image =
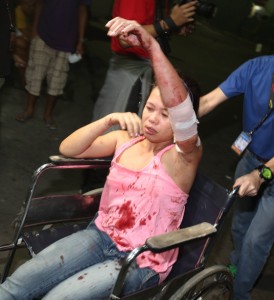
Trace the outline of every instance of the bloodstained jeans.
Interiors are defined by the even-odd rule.
[[[101,231],[92,223],[87,229],[80,231],[62,239],[51,245],[42,251],[29,261],[24,264],[15,271],[0,287],[0,300],[21,299],[19,300],[31,299],[38,296],[45,295],[43,299],[55,300],[66,299],[76,300],[91,299],[109,299],[113,287],[119,271],[121,267],[121,261],[128,253],[119,251],[108,235]],[[124,287],[123,293],[127,294],[141,289],[155,285],[159,282],[159,276],[156,272],[149,268],[139,268],[136,263],[133,263],[129,270]]]

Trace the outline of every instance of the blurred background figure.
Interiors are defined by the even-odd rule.
[[[35,6],[36,0],[20,0],[15,8],[15,19],[16,35],[13,55],[14,63],[18,71],[21,83],[25,86],[25,71],[28,59],[29,49],[31,38],[32,28],[34,16]]]
[[[57,102],[58,96],[62,95],[64,87],[66,83],[69,69],[69,57],[71,53],[82,55],[85,29],[88,15],[87,7],[90,3],[90,0],[37,0],[35,10],[30,48],[28,62],[25,75],[27,95],[27,103],[24,111],[16,116],[16,120],[23,123],[33,117],[36,103],[41,91],[41,87],[45,77],[47,81],[47,94],[46,103],[43,115],[43,119],[47,127],[52,130],[56,130],[57,126],[53,118],[53,112]]]
[[[13,47],[14,30],[13,19],[13,0],[1,0],[0,3],[0,59],[0,88],[2,87],[5,81],[5,77],[9,75],[11,71],[11,51]]]

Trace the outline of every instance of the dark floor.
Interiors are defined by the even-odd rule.
[[[7,243],[12,237],[12,232],[11,222],[15,217],[26,195],[33,171],[48,160],[49,155],[58,153],[58,146],[61,140],[74,130],[90,121],[94,100],[103,81],[111,52],[109,46],[109,42],[102,33],[94,28],[90,33],[92,39],[86,42],[86,55],[82,61],[71,66],[70,76],[63,96],[58,103],[56,109],[56,120],[59,126],[57,131],[49,131],[42,120],[43,107],[45,100],[43,95],[39,100],[35,117],[23,125],[15,121],[15,115],[23,109],[26,95],[15,73],[15,79],[8,82],[0,92],[1,109],[0,182],[0,210],[1,214],[0,239],[0,244]],[[248,59],[256,56],[254,44],[226,33],[216,31],[206,25],[198,24],[196,32],[187,38],[181,37],[173,37],[171,41],[172,53],[170,57],[175,66],[180,68],[191,75],[199,81],[204,94],[215,87],[234,69]],[[225,104],[201,120],[199,128],[204,147],[204,155],[201,165],[201,170],[228,189],[232,186],[234,169],[238,159],[234,153],[230,150],[230,146],[241,130],[241,97],[235,101]],[[269,300],[274,299],[274,259],[272,254],[266,267],[253,293],[253,300]],[[224,231],[211,257],[210,263],[219,263],[226,264],[232,247],[229,229],[230,225],[229,217]],[[81,177],[77,177],[70,187],[77,189],[81,182]],[[0,253],[0,271],[5,261],[5,254]],[[49,187],[55,182],[51,181]]]

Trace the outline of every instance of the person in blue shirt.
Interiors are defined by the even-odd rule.
[[[226,100],[235,96],[243,94],[243,130],[234,145],[241,144],[242,149],[235,149],[241,156],[236,169],[234,187],[240,186],[238,194],[241,198],[237,203],[232,222],[232,231],[234,246],[230,259],[232,264],[236,266],[237,271],[234,282],[234,300],[245,300],[250,299],[250,293],[266,262],[274,241],[274,187],[273,183],[274,161],[274,115],[273,111],[274,81],[274,55],[255,57],[244,63],[237,69],[222,83],[217,88],[200,98],[200,105],[198,113],[200,117],[208,113]]]

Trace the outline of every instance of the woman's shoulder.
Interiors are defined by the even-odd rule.
[[[117,130],[116,132],[117,144],[116,148],[118,148],[122,145],[126,143],[134,140],[135,138],[130,136],[128,133],[128,131],[124,130]]]
[[[195,173],[201,159],[202,153],[200,147],[196,149],[191,153],[187,154],[183,153],[176,148],[176,146],[175,146],[170,149],[164,153],[161,160],[164,165],[169,169],[171,173],[178,174],[178,170],[187,170],[187,172],[193,172]],[[182,173],[180,172],[179,172],[180,175]]]
[[[185,158],[185,156],[178,152],[174,146],[169,151],[165,152],[161,160],[164,167],[166,171],[169,175],[181,189],[183,191],[188,194],[196,174],[200,159],[200,154],[194,159],[189,160]]]

